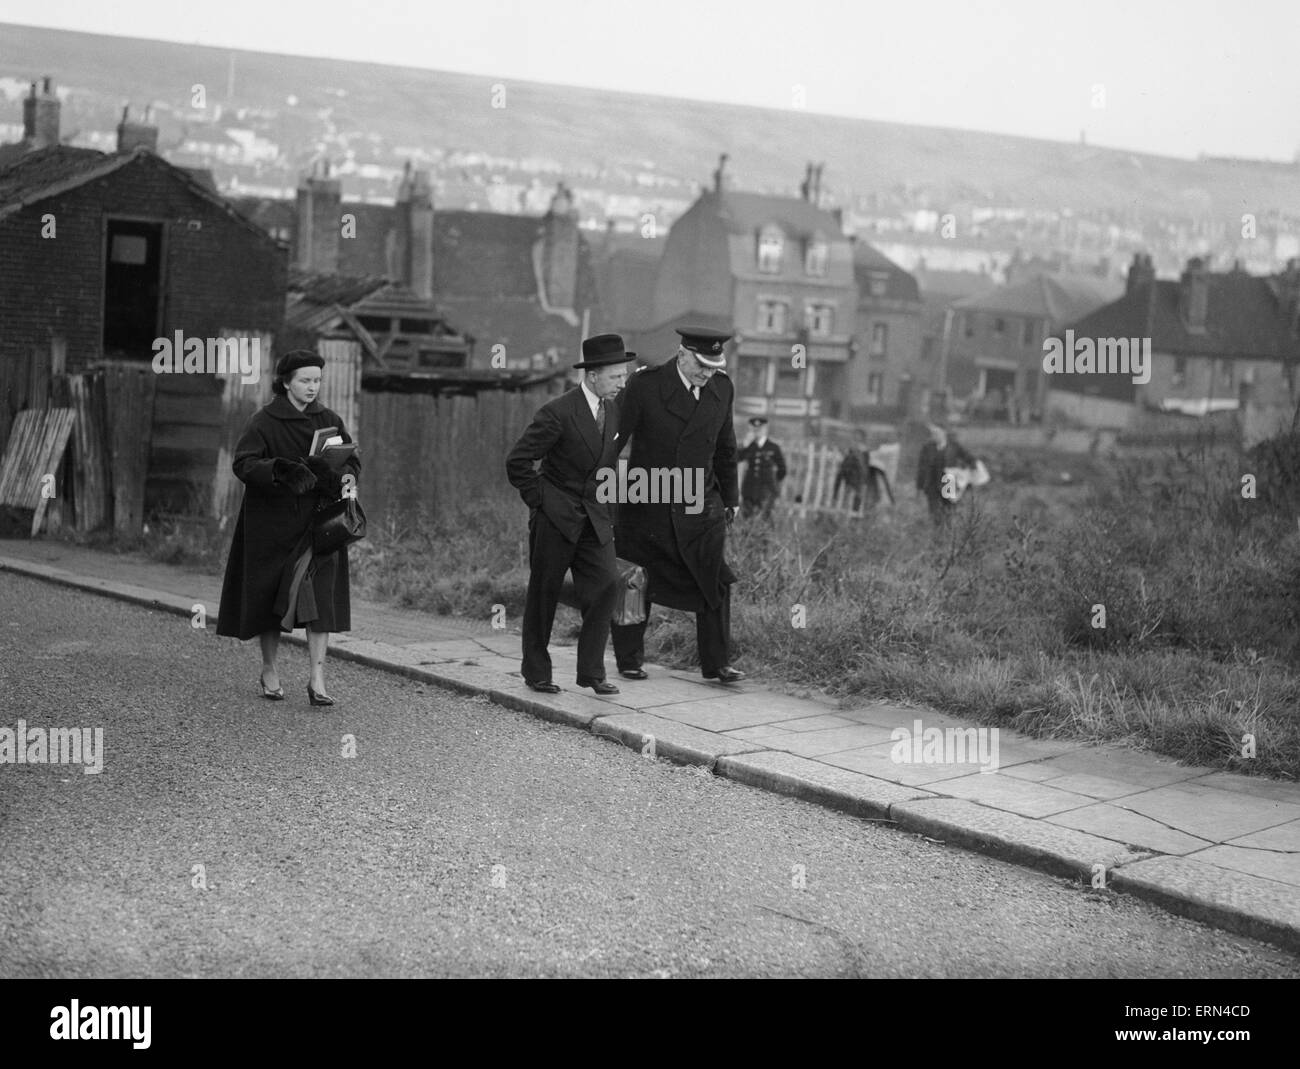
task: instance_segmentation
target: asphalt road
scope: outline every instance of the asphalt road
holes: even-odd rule
[[[447,976],[1300,977],[1300,958],[1178,918],[1136,900],[1078,885],[640,755],[586,733],[339,661],[330,664],[329,688],[344,704],[328,712],[307,707],[305,650],[286,646],[281,669],[288,701],[268,703],[256,695],[257,648],[193,629],[188,620],[0,573],[0,727],[102,727],[104,771],[85,775],[80,766],[0,764],[0,977]],[[355,738],[355,757],[343,756],[346,734]]]

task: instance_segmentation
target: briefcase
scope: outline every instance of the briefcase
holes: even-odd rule
[[[621,625],[638,624],[647,620],[646,596],[646,576],[643,567],[622,559],[617,559],[616,564],[619,578],[618,587],[618,597],[612,620],[614,624]]]

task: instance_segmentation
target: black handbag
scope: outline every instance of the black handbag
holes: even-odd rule
[[[320,507],[313,516],[312,547],[314,555],[328,555],[349,544],[363,539],[366,534],[366,516],[355,496],[345,497]]]

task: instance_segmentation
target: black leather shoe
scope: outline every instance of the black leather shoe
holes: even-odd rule
[[[723,666],[714,674],[705,674],[703,678],[710,679],[715,679],[722,683],[733,683],[745,679],[745,673],[728,666]]]
[[[552,694],[560,692],[561,688],[557,685],[550,681],[526,681],[527,686],[535,691]]]
[[[581,687],[589,687],[594,690],[596,694],[603,695],[616,694],[620,692],[618,687],[611,683],[605,680],[579,680],[577,685]]]
[[[647,673],[640,667],[631,669],[620,669],[620,675],[627,679],[636,680],[644,680],[648,678]]]
[[[264,677],[259,677],[259,683],[262,696],[266,699],[274,701],[284,700],[284,693],[282,685],[275,691],[270,691],[267,687],[264,681]]]
[[[336,703],[333,698],[323,693],[316,692],[312,686],[308,685],[307,689],[309,697],[309,702],[312,707],[321,707],[332,706]]]

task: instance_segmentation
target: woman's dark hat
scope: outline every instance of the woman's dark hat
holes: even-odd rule
[[[703,366],[711,368],[723,368],[726,363],[724,349],[725,343],[731,339],[731,334],[705,328],[687,327],[676,329],[681,338],[680,345],[693,352]]]
[[[324,359],[313,350],[297,349],[285,353],[278,361],[275,370],[276,376],[283,380],[287,379],[298,369],[311,366],[324,368]]]
[[[582,341],[583,360],[573,365],[575,369],[586,369],[599,368],[632,361],[636,358],[636,354],[625,350],[624,339],[618,334],[611,333],[596,335]]]

